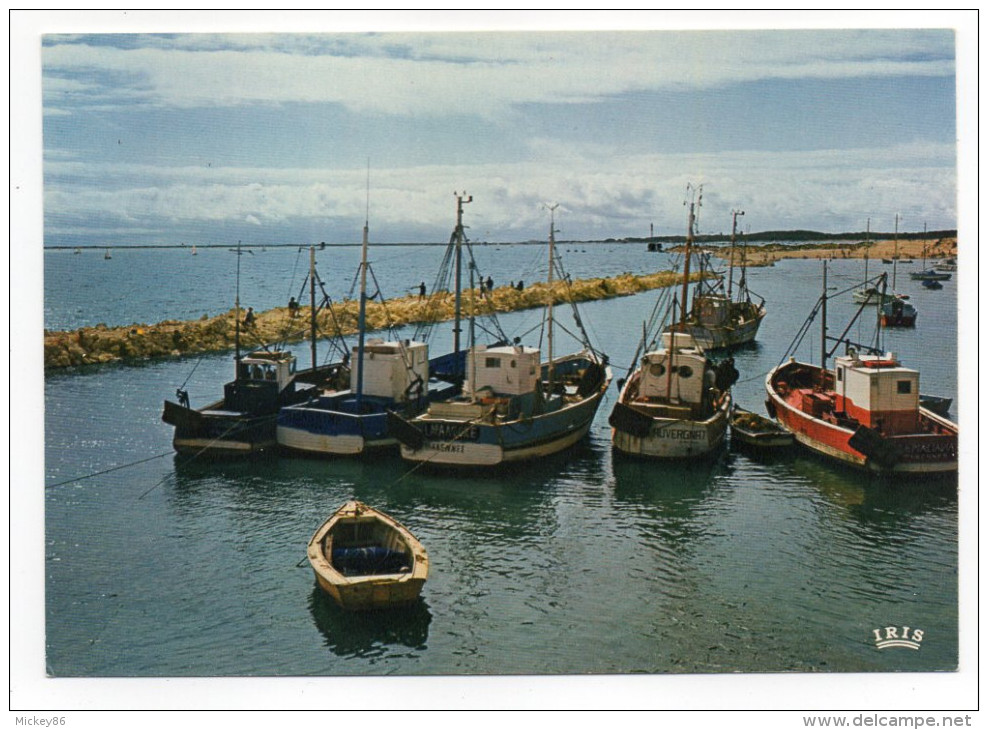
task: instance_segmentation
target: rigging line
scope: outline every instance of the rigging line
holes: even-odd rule
[[[191,378],[195,371],[201,363],[205,357],[205,354],[201,354],[191,371],[185,380],[179,388],[179,390],[184,390],[187,384]]]
[[[139,460],[89,474],[77,477],[53,484],[45,486],[45,489],[50,489],[81,481],[113,472],[119,470],[127,468],[151,461],[174,453],[174,451],[169,451]]]

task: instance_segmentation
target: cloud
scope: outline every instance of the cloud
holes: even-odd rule
[[[71,37],[47,36],[43,51],[46,80],[46,112],[88,105],[140,104],[181,108],[296,103],[336,103],[351,111],[391,115],[439,116],[457,113],[497,118],[521,103],[568,104],[605,101],[615,95],[666,89],[706,89],[766,79],[849,78],[871,76],[951,76],[954,72],[953,35],[948,31],[813,31],[772,32],[442,33],[422,34],[134,36],[122,43],[113,36]]]
[[[925,219],[932,228],[956,226],[956,185],[952,144],[912,144],[887,148],[785,152],[742,151],[703,155],[693,153],[626,155],[598,144],[586,149],[567,145],[565,157],[553,158],[551,141],[541,140],[539,159],[511,164],[423,165],[371,170],[370,225],[381,241],[444,240],[452,224],[454,187],[476,196],[468,216],[473,236],[497,240],[524,240],[544,234],[546,224],[545,203],[561,203],[557,219],[566,238],[642,236],[652,221],[661,234],[679,233],[686,227],[682,204],[686,182],[706,184],[700,228],[704,233],[726,230],[730,208],[741,206],[749,212],[744,222],[755,230],[771,228],[813,228],[826,231],[863,230],[869,216],[874,228],[890,228],[894,213],[902,213],[904,229],[921,230]],[[54,159],[48,164],[45,203],[48,226],[65,227],[69,221],[109,236],[114,226],[152,228],[159,224],[162,237],[176,224],[192,228],[248,221],[274,239],[302,225],[322,227],[350,239],[360,230],[366,213],[366,168],[327,170],[302,169],[163,167],[135,165],[88,164]]]

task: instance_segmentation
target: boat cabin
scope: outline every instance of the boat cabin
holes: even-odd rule
[[[380,338],[372,338],[365,343],[363,358],[363,394],[403,402],[413,397],[427,393],[429,377],[428,347],[425,343],[410,340],[396,341],[386,341]],[[359,366],[355,364],[350,373],[350,389],[356,393]],[[352,347],[352,363],[358,363],[358,347]]]
[[[471,349],[467,361],[466,379],[464,385],[464,394],[477,397],[485,390],[495,396],[516,396],[534,392],[538,386],[540,374],[540,349],[521,346],[504,346],[488,347],[480,345]]]
[[[269,352],[263,351],[253,352],[242,358],[239,363],[239,369],[236,380],[254,382],[276,383],[279,392],[285,388],[292,380],[296,370],[296,359],[291,352],[274,350]]]
[[[834,407],[837,412],[841,412],[863,424],[889,435],[900,433],[913,433],[918,429],[919,409],[919,372],[902,366],[893,352],[882,355],[860,355],[852,348],[848,354],[835,358],[834,379]]]
[[[731,302],[726,296],[707,295],[694,298],[693,315],[698,323],[703,326],[722,326],[729,323],[731,311]]]
[[[700,348],[685,346],[693,340],[686,333],[663,333],[664,349],[646,353],[642,359],[640,371],[639,398],[653,398],[688,404],[699,404],[704,402],[704,395],[707,389],[714,386],[714,372],[708,368],[708,360]],[[671,335],[675,334],[675,341],[674,351],[670,354]]]

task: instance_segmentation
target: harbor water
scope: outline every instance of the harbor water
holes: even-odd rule
[[[172,454],[170,427],[160,421],[162,403],[184,385],[195,408],[216,399],[233,372],[232,353],[52,372],[45,378],[45,610],[47,671],[54,677],[98,677],[932,671],[958,666],[958,493],[956,481],[883,481],[833,466],[800,452],[765,460],[727,446],[708,461],[682,464],[631,462],[612,453],[607,419],[618,393],[612,384],[586,441],[564,454],[494,474],[449,475],[411,469],[397,455],[360,461],[271,457],[215,463]],[[55,329],[196,318],[230,310],[234,296],[234,255],[226,249],[199,249],[197,257],[182,249],[94,251],[45,252],[45,327]],[[328,515],[351,497],[387,512],[408,526],[429,551],[430,574],[419,602],[406,610],[347,615],[318,590],[304,554],[307,540]],[[764,413],[764,374],[779,361],[821,291],[822,263],[815,260],[793,260],[747,271],[749,287],[766,299],[768,310],[756,343],[736,353],[738,405]],[[920,262],[900,268],[896,285],[920,311],[916,329],[885,331],[884,345],[921,373],[921,392],[954,398],[951,417],[958,417],[956,277],[934,292],[907,278]],[[596,345],[609,355],[617,379],[625,376],[658,291],[581,305],[582,319]],[[274,247],[241,256],[241,303],[262,311],[298,296],[308,257],[306,251]],[[564,264],[573,278],[649,272],[669,267],[667,254],[646,252],[644,244],[560,244]],[[405,294],[434,279],[442,247],[372,247],[377,284],[385,298]],[[544,246],[475,246],[478,268],[497,285],[545,280]],[[318,251],[318,266],[332,298],[349,293],[360,250],[347,248]],[[829,263],[829,285],[843,291],[863,279],[864,260],[839,259]],[[536,345],[539,312],[517,312],[501,317],[506,334]],[[922,631],[920,649],[875,647],[888,626]],[[855,308],[848,291],[829,306],[830,333],[839,334]],[[449,351],[450,325],[437,324],[432,355]],[[850,335],[867,343],[874,328],[873,308]],[[808,334],[803,359],[819,360],[819,331]],[[298,344],[300,362],[308,366],[308,345]]]

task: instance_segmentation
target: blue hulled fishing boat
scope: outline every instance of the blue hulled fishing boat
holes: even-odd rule
[[[451,397],[459,390],[455,378],[442,379],[430,376],[430,371],[450,371],[442,365],[450,360],[448,356],[429,363],[427,343],[408,339],[387,341],[380,338],[366,339],[367,278],[368,274],[368,224],[366,220],[363,233],[358,324],[358,344],[353,348],[349,390],[315,395],[305,402],[283,408],[278,415],[277,438],[279,445],[288,450],[314,455],[356,455],[396,446],[398,442],[390,432],[388,414],[397,410],[410,418],[419,414],[434,400]]]
[[[553,214],[549,235],[549,299],[547,303],[546,322],[548,358],[541,363],[541,350],[516,343],[491,346],[473,344],[467,351],[465,376],[460,393],[452,398],[431,404],[424,413],[411,420],[392,415],[394,432],[401,442],[401,456],[408,461],[446,467],[489,467],[535,459],[561,451],[575,444],[587,434],[612,376],[605,356],[590,347],[584,333],[584,351],[560,357],[554,356],[552,287],[556,265]]]

